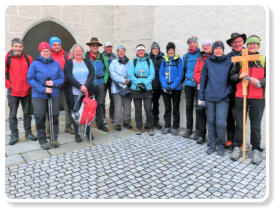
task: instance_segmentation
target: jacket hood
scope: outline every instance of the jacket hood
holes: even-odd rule
[[[176,60],[180,57],[179,56],[176,52],[174,56],[172,59],[172,61]],[[169,62],[170,60],[170,58],[169,58],[167,53],[164,57],[166,62]]]
[[[139,61],[143,61],[147,59],[148,57],[149,59],[149,56],[146,52],[143,58],[141,58],[136,55],[136,59]]]
[[[35,59],[45,64],[52,63],[53,61],[52,57],[50,56],[49,58],[45,58],[40,55]]]
[[[157,55],[153,55],[151,51],[149,55],[151,59],[152,58],[156,59],[164,56],[164,53],[163,52],[159,52],[159,54]]]

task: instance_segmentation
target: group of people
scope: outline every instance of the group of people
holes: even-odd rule
[[[261,40],[256,34],[247,38],[246,34],[232,33],[230,38],[226,42],[233,50],[225,56],[223,42],[206,40],[202,42],[202,51],[198,46],[198,38],[194,35],[187,40],[188,50],[181,58],[176,52],[175,42],[168,42],[165,55],[157,42],[153,42],[149,54],[144,44],[137,44],[136,49],[136,57],[130,60],[126,55],[126,47],[120,44],[116,49],[116,54],[112,53],[113,47],[112,42],[105,42],[103,54],[99,49],[102,45],[97,38],[91,38],[88,43],[89,51],[85,52],[81,44],[74,44],[68,53],[62,49],[62,40],[57,37],[51,37],[48,42],[42,42],[38,45],[39,55],[33,62],[32,58],[23,52],[24,47],[22,39],[16,38],[11,41],[11,49],[6,56],[6,88],[8,89],[9,121],[11,133],[10,146],[18,142],[17,111],[20,101],[23,108],[25,136],[29,139],[38,141],[43,149],[49,149],[50,145],[47,140],[46,121],[48,109],[48,95],[52,96],[54,139],[53,146],[58,148],[59,116],[59,111],[62,105],[65,111],[65,132],[74,134],[76,142],[81,142],[80,127],[72,118],[71,113],[76,111],[81,107],[82,97],[86,91],[95,98],[98,104],[96,111],[96,127],[101,130],[107,132],[105,112],[105,97],[108,90],[110,99],[109,116],[118,132],[123,128],[132,129],[131,120],[131,103],[133,98],[135,110],[136,134],[141,136],[143,129],[142,105],[144,105],[146,120],[145,126],[150,136],[154,136],[154,129],[162,129],[162,134],[171,134],[177,137],[180,121],[180,102],[181,92],[184,88],[186,100],[186,130],[182,137],[196,140],[199,145],[206,142],[206,128],[208,132],[208,142],[207,155],[217,151],[217,155],[224,155],[224,147],[234,147],[230,158],[235,161],[239,159],[241,154],[243,121],[243,103],[242,82],[243,78],[249,79],[246,109],[249,113],[251,132],[250,140],[253,151],[252,163],[257,164],[261,163],[261,122],[265,105],[265,88],[266,78],[265,57],[261,55],[260,60],[249,62],[248,74],[243,72],[241,64],[231,62],[232,57],[241,55],[244,47],[248,48],[249,54],[258,54]],[[159,122],[159,100],[161,95],[163,99],[165,108],[163,128]],[[31,116],[34,112],[37,134],[37,138],[31,133]],[[86,127],[86,137],[92,138],[90,127]],[[195,129],[193,118],[194,109],[196,114]]]

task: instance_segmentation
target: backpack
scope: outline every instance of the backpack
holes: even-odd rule
[[[150,70],[150,61],[148,56],[146,59],[147,65],[148,63],[148,67]],[[134,66],[135,69],[137,63],[137,59],[136,58],[133,60]]]
[[[11,58],[12,60],[11,56],[7,56],[7,66],[8,70],[9,70],[11,62]],[[30,63],[27,55],[23,54],[26,61],[28,65],[28,69],[30,65]]]

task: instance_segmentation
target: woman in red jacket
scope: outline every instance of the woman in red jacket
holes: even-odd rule
[[[236,122],[236,126],[233,144],[234,149],[231,155],[231,159],[235,161],[238,160],[241,155],[241,148],[243,136],[242,132],[243,128],[243,98],[242,83],[242,79],[248,76],[250,77],[248,88],[247,100],[247,104],[246,109],[249,113],[251,133],[250,142],[252,146],[253,153],[252,164],[261,164],[261,157],[260,153],[262,150],[260,146],[261,142],[261,122],[265,106],[265,101],[264,94],[266,82],[266,75],[265,56],[260,56],[260,61],[255,61],[249,62],[248,75],[243,73],[239,63],[236,63],[233,67],[231,71],[231,80],[235,83],[237,83],[236,87],[234,107],[234,114]],[[261,40],[257,35],[253,35],[248,38],[246,45],[248,49],[249,54],[259,54],[258,50],[259,50]]]
[[[210,40],[206,40],[202,42],[202,47],[203,51],[200,56],[197,60],[194,71],[194,75],[193,76],[197,86],[197,90],[199,91],[199,86],[200,82],[201,74],[202,69],[205,62],[211,55],[212,51],[212,43]],[[207,141],[206,140],[205,138],[206,132],[206,111],[205,107],[197,106],[198,126],[198,137],[197,142],[198,144],[202,144]]]

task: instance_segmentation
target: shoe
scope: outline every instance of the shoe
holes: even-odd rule
[[[154,124],[154,128],[159,129],[163,128],[162,127],[158,122]]]
[[[123,127],[128,129],[132,129],[133,128],[132,125],[128,124],[123,124]]]
[[[75,141],[79,143],[82,142],[82,139],[80,135],[76,135],[75,137]]]
[[[261,158],[261,154],[259,150],[256,149],[255,148],[253,152],[252,163],[258,165],[261,163],[262,159]]]
[[[148,132],[148,133],[150,136],[154,136],[154,132],[153,129],[149,129]]]
[[[171,133],[173,136],[177,136],[178,134],[178,129],[171,128],[173,129],[171,129]]]
[[[103,125],[107,125],[107,123],[106,119],[107,118],[103,119]]]
[[[233,151],[232,151],[230,159],[234,161],[236,161],[240,158],[241,154],[241,148],[239,147],[234,147]]]
[[[230,147],[232,145],[232,141],[228,140],[227,140],[225,144],[226,147]]]
[[[148,128],[145,124],[144,129],[146,129],[147,131]]]
[[[59,144],[57,140],[54,140],[52,145],[56,148],[59,147]]]
[[[121,130],[121,125],[118,125],[115,127],[116,131],[121,131],[122,129]]]
[[[193,140],[197,140],[198,139],[198,135],[197,132],[194,132],[188,137]]]
[[[45,150],[50,149],[51,148],[50,144],[46,141],[47,142],[40,143],[41,148]]]
[[[74,131],[71,126],[65,128],[65,133],[74,134]]]
[[[108,128],[103,125],[99,126],[97,126],[97,129],[101,130],[105,132],[108,132],[109,131]]]
[[[188,129],[187,129],[185,133],[183,135],[184,138],[189,138],[190,134],[191,136],[192,130]]]
[[[35,141],[38,139],[30,132],[28,133],[24,136],[28,139],[33,140],[31,141]]]
[[[11,139],[9,141],[9,145],[13,145],[17,143],[19,141],[18,136],[11,136]]]
[[[140,129],[138,129],[136,133],[136,135],[141,135],[142,134],[142,130]]]
[[[197,144],[202,144],[206,142],[206,141],[205,137],[198,137],[197,142]]]
[[[170,132],[170,128],[163,128],[161,132],[161,133],[165,135],[169,133]]]
[[[217,154],[221,156],[224,156],[224,145],[223,144],[218,146]]]
[[[215,146],[210,146],[206,152],[208,155],[209,155],[215,152]]]

